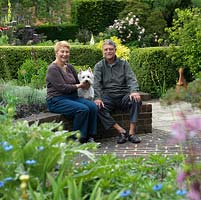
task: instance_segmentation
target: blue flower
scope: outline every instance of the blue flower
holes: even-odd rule
[[[6,182],[8,182],[13,180],[13,178],[12,177],[8,177],[3,180]]]
[[[82,160],[81,165],[83,165],[83,166],[88,164],[88,162],[87,161],[83,161]]]
[[[3,146],[3,147],[5,151],[9,151],[13,149],[13,146],[11,145],[6,145],[8,146]]]
[[[131,191],[129,190],[124,190],[126,191],[122,191],[119,195],[121,197],[126,197],[130,195],[131,195]]]
[[[6,141],[2,142],[1,143],[3,147],[5,146],[8,146],[10,144]]]
[[[38,151],[43,151],[44,149],[44,147],[43,146],[39,146],[38,149]]]
[[[3,187],[4,187],[4,182],[2,181],[0,181],[0,188]]]
[[[151,188],[155,191],[158,191],[162,189],[163,185],[162,184],[158,184],[152,187],[154,188]]]
[[[28,165],[32,165],[36,163],[36,161],[34,160],[26,160],[26,164]]]
[[[184,189],[180,189],[182,190],[177,190],[176,193],[177,195],[182,196],[186,195],[187,193],[188,192]]]

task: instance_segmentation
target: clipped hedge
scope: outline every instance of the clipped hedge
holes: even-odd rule
[[[126,4],[126,0],[74,0],[72,1],[71,10],[72,23],[78,24],[81,29],[86,29],[90,31],[95,34],[97,34],[104,31],[106,27],[112,24],[113,24],[114,20],[117,19],[118,15],[124,8]]]
[[[176,64],[172,62],[171,57],[171,49],[166,47],[154,47],[150,48],[140,48],[131,50],[130,61],[131,66],[133,70],[137,77],[140,87],[141,91],[150,93],[154,97],[159,97],[165,93],[168,88],[174,87],[178,79],[178,72]],[[0,47],[0,56],[1,60],[0,67],[0,78],[7,79],[17,79],[17,72],[20,67],[28,58],[37,59],[41,59],[47,62],[47,63],[51,63],[55,58],[54,51],[52,46],[15,46],[10,46],[6,47]],[[77,45],[71,47],[71,52],[70,61],[68,61],[78,68],[81,66],[90,66],[92,69],[96,63],[102,58],[102,54],[100,50],[93,46],[87,45]]]
[[[26,59],[31,58],[35,59],[39,58],[42,59],[48,63],[51,63],[55,58],[54,51],[52,46],[10,46],[2,47],[1,45],[0,50],[0,56],[1,60],[0,65],[0,78],[7,79],[16,79],[17,77],[17,72],[19,68],[24,62]],[[88,65],[92,67],[96,64],[96,62],[102,58],[102,54],[100,50],[91,46],[87,45],[83,46],[84,45],[80,45],[76,46],[71,46],[71,53],[70,62],[74,65],[80,65],[78,66]]]
[[[177,82],[178,76],[177,66],[171,61],[171,57],[167,55],[170,53],[170,49],[166,47],[167,48],[161,47],[151,47],[153,48],[149,48],[133,49],[131,52],[130,63],[132,67],[132,68],[136,75],[140,86],[140,90],[146,92],[150,93],[153,97],[158,97],[165,93],[166,90],[171,87],[175,86],[176,82]]]
[[[78,34],[79,26],[74,24],[71,24],[67,25],[43,25],[34,27],[34,28],[38,34],[44,34],[46,36],[46,40],[52,40],[50,41],[61,40],[75,40],[76,38],[76,37],[77,32]]]

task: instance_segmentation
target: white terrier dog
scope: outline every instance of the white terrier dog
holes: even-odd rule
[[[91,68],[89,68],[85,71],[80,70],[80,72],[78,74],[78,78],[80,82],[80,83],[85,82],[90,84],[90,85],[89,89],[85,89],[79,88],[78,91],[78,96],[81,97],[85,98],[86,99],[93,100],[94,96],[94,91],[93,86],[94,76],[92,72]]]

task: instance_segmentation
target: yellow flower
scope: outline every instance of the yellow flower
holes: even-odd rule
[[[113,41],[114,41],[117,47],[116,52],[117,57],[123,58],[123,59],[128,61],[129,59],[130,53],[130,49],[127,47],[123,45],[122,46],[121,39],[120,39],[115,36],[113,36],[109,38]],[[97,45],[97,49],[98,48],[102,50],[102,46],[104,42],[102,39]]]
[[[21,175],[20,178],[21,181],[28,181],[30,177],[28,176],[30,175]]]

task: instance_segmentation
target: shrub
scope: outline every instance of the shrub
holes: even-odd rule
[[[45,77],[48,65],[49,64],[45,61],[41,59],[26,59],[25,61],[20,67],[18,71],[18,81],[24,85],[32,85],[36,88],[43,88],[45,85]]]
[[[170,28],[166,29],[169,34],[169,38],[173,45],[174,46],[180,46],[180,54],[173,57],[174,61],[178,63],[178,67],[189,67],[191,72],[195,78],[197,75],[201,70],[201,23],[200,19],[201,15],[201,9],[195,8],[194,9],[190,9],[182,10],[177,9],[176,12],[178,19],[174,19],[173,24],[174,25]]]
[[[122,42],[124,43],[128,43],[132,41],[133,45],[135,41],[135,46],[139,46],[142,40],[144,35],[145,29],[139,25],[139,18],[131,12],[131,13],[128,14],[126,18],[121,19],[117,20],[114,20],[114,24],[110,26],[109,27],[106,32],[106,36],[108,34],[111,36],[116,36],[121,39]]]
[[[124,7],[126,3],[125,1],[121,0],[113,0],[115,1],[107,0],[101,0],[103,1],[97,0],[86,0],[82,1],[78,0],[73,0],[75,1],[72,1],[71,11],[72,21],[73,23],[78,24],[80,29],[86,29],[90,31],[94,34],[98,34],[100,32],[104,31],[106,27],[113,23],[113,20],[116,19],[119,13]]]
[[[176,67],[174,63],[172,63],[171,58],[167,55],[169,54],[169,50],[168,48],[160,47],[151,47],[153,48],[134,49],[131,51],[130,62],[131,65],[133,70],[137,77],[141,91],[150,93],[153,97],[159,97],[165,93],[167,89],[173,87],[176,83],[178,75],[178,73]]]

